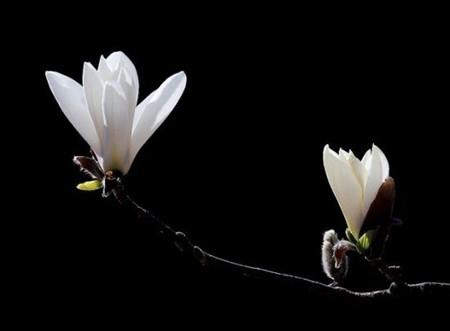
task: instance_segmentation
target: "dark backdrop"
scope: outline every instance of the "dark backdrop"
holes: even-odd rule
[[[122,49],[136,65],[140,81],[140,101],[171,74],[184,69],[188,78],[187,87],[175,110],[140,152],[125,182],[134,197],[175,228],[187,232],[196,243],[216,254],[236,261],[300,275],[326,282],[320,266],[321,233],[333,227],[343,236],[346,225],[323,172],[322,146],[350,148],[360,157],[375,142],[387,155],[398,188],[395,215],[403,220],[405,225],[396,231],[388,251],[388,261],[403,265],[407,281],[450,281],[448,265],[447,175],[448,93],[443,84],[447,76],[439,20],[422,21],[421,16],[398,15],[383,17],[366,15],[342,17],[318,11],[313,16],[300,10],[291,14],[239,12],[223,17],[212,15],[197,20],[187,12],[180,17],[167,10],[153,16],[139,15],[134,18],[107,20],[93,14],[70,20],[63,15],[44,14],[20,35],[9,36],[8,69],[11,89],[13,128],[4,124],[5,142],[10,153],[4,174],[8,185],[8,205],[14,209],[14,217],[8,218],[7,255],[11,258],[16,282],[11,285],[20,308],[24,304],[32,311],[45,310],[40,319],[54,313],[74,319],[101,311],[120,312],[130,308],[137,313],[153,311],[155,305],[164,310],[180,312],[189,309],[216,311],[226,303],[227,311],[254,305],[274,308],[289,298],[297,300],[297,305],[308,303],[310,298],[300,297],[290,288],[213,271],[207,272],[180,257],[172,247],[99,194],[76,191],[75,185],[85,179],[71,162],[72,155],[86,154],[89,148],[62,114],[48,88],[43,72],[53,69],[80,81],[83,61],[98,63],[99,55]]]

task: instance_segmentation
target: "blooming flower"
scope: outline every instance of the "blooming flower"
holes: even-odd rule
[[[94,153],[103,172],[112,171],[118,171],[123,175],[128,172],[139,150],[172,111],[182,94],[186,84],[186,75],[182,72],[177,73],[165,80],[160,87],[137,105],[139,85],[138,76],[135,67],[128,57],[123,52],[115,52],[105,58],[101,56],[97,70],[89,63],[84,63],[82,82],[83,86],[72,79],[57,72],[47,71],[46,76],[50,88],[62,111],[71,123],[89,145]]]
[[[387,210],[392,207],[394,185],[392,180],[389,176],[389,164],[383,152],[374,144],[372,149],[367,151],[361,161],[355,157],[351,150],[347,152],[341,149],[339,150],[339,154],[330,149],[327,144],[323,151],[323,159],[325,171],[330,185],[344,216],[349,229],[354,238],[358,240],[363,234],[361,231],[370,210],[372,215],[379,214],[383,210]],[[383,193],[377,198],[380,189],[384,183],[389,183]],[[377,207],[371,209],[372,204]],[[379,203],[373,204],[376,199]]]

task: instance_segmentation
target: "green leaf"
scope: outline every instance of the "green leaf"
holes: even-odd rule
[[[362,252],[365,252],[370,246],[377,231],[377,229],[372,229],[374,230],[370,230],[363,234],[359,239],[357,245],[358,249]]]
[[[76,188],[83,191],[94,191],[102,188],[103,186],[102,181],[98,180],[91,180],[93,181],[88,181],[78,184]]]

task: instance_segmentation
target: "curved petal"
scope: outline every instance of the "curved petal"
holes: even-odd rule
[[[366,151],[366,152],[361,160],[362,165],[367,169],[368,169],[368,167],[371,162],[372,153],[371,149],[370,149]]]
[[[139,104],[135,112],[133,123],[133,127],[131,145],[130,162],[130,166],[137,153],[144,144],[158,128],[170,113],[177,103],[183,92],[186,85],[186,75],[182,71],[165,80],[160,87],[149,95],[146,99]]]
[[[323,152],[323,159],[325,171],[330,185],[346,220],[348,226],[355,237],[358,238],[360,229],[363,221],[363,217],[361,205],[362,201],[362,190],[358,180],[354,174],[353,170],[349,163],[340,159],[342,158],[326,145]],[[342,152],[341,155],[346,156]]]
[[[379,147],[374,144],[372,150],[377,153],[378,153],[381,160],[382,168],[382,173],[383,181],[389,177],[389,164],[387,159],[385,155]]]
[[[377,194],[380,187],[384,181],[387,177],[384,176],[387,169],[386,166],[387,161],[383,153],[374,145],[372,149],[372,155],[368,164],[368,174],[367,181],[364,193],[364,216],[365,216]]]
[[[100,153],[100,141],[87,106],[82,86],[72,79],[56,72],[47,71],[45,74],[50,88],[62,111],[71,123],[84,139],[96,153]]]
[[[111,81],[113,78],[113,73],[109,67],[103,55],[101,55],[98,67],[98,71],[100,78],[104,81],[102,82]]]
[[[367,171],[360,160],[355,156],[354,155],[352,151],[350,150],[347,158],[348,162],[352,168],[355,175],[358,180],[360,186],[363,188],[365,187],[367,175]]]
[[[344,163],[349,165],[353,173],[353,174],[358,181],[359,185],[363,188],[365,184],[365,181],[367,173],[366,169],[363,167],[359,159],[355,156],[354,155],[352,151],[347,152],[341,148],[339,150],[339,159]]]
[[[104,140],[102,154],[102,165],[104,171],[113,170],[120,170],[124,175],[128,171],[127,167],[129,152],[132,120],[131,113],[129,109],[129,102],[118,84],[107,82],[105,85],[102,102],[104,115],[105,125]]]
[[[120,71],[118,78],[118,82],[124,92],[127,99],[129,103],[129,110],[134,114],[135,109],[137,104],[138,92],[138,91],[136,87],[133,83],[130,76],[127,71],[123,68]]]
[[[106,62],[109,68],[113,72],[120,72],[120,69],[124,68],[130,76],[133,84],[138,91],[139,86],[138,77],[136,69],[134,65],[130,59],[121,51],[116,52],[112,53],[107,57]]]
[[[349,153],[344,150],[341,147],[339,150],[339,154],[338,154],[340,159],[344,161],[348,159],[349,155]]]
[[[101,144],[103,139],[104,131],[104,123],[102,105],[102,98],[103,94],[104,84],[98,73],[93,66],[89,63],[84,63],[83,72],[83,87],[89,112],[93,121]]]

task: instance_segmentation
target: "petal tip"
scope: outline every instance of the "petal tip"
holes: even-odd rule
[[[45,71],[45,75],[47,79],[48,79],[52,78],[58,74],[57,72],[53,71],[47,71],[49,70]]]
[[[184,83],[186,82],[187,78],[187,77],[184,71],[181,71],[173,75],[174,78],[178,78]]]
[[[89,68],[87,67],[91,68],[92,67],[93,69],[93,65],[90,63],[92,62],[86,61],[84,62],[83,63],[83,68]]]
[[[333,156],[337,158],[339,158],[339,156],[334,150],[329,147],[329,144],[326,144],[324,147],[323,151],[323,155],[325,156],[330,155],[328,156]]]

